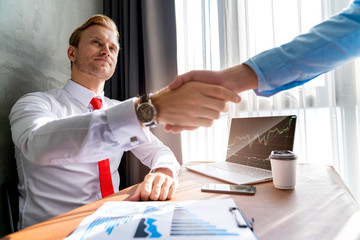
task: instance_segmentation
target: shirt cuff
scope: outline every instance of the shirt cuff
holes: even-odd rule
[[[125,101],[107,110],[107,118],[111,131],[116,139],[125,151],[128,151],[136,147],[141,144],[148,143],[150,142],[149,128],[143,128],[138,119],[136,115],[134,100],[136,98],[132,98]]]
[[[259,96],[270,96],[274,94],[271,90],[269,92],[269,89],[271,89],[271,86],[266,82],[263,74],[257,65],[252,59],[248,59],[244,64],[248,65],[252,70],[256,73],[258,81],[258,88],[253,91]]]

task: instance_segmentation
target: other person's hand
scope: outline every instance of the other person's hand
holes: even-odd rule
[[[258,82],[256,73],[248,66],[245,64],[240,64],[220,71],[200,70],[195,70],[176,76],[173,82],[168,86],[171,91],[179,87],[183,84],[187,82],[194,81],[202,82],[222,86],[228,89],[237,93],[247,90],[252,89],[256,89],[258,86]]]

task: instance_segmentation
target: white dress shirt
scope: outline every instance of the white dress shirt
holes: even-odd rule
[[[20,197],[19,202],[20,212],[19,229],[23,228],[40,222],[86,204],[102,198],[99,183],[98,161],[109,158],[114,190],[117,193],[120,181],[118,168],[124,151],[130,151],[144,164],[153,170],[160,167],[170,168],[174,175],[178,173],[179,165],[170,149],[163,145],[148,129],[144,129],[138,121],[134,107],[134,98],[123,102],[106,98],[102,94],[103,105],[102,109],[93,111],[90,106],[90,101],[95,95],[92,91],[74,82],[69,80],[64,88],[28,94],[19,99],[13,107],[9,117],[10,121],[13,141],[15,145],[15,152],[19,177],[19,189]]]

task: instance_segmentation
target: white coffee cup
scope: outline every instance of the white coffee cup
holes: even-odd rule
[[[296,170],[297,156],[291,151],[286,150],[282,150],[280,151],[272,151],[270,156],[269,156],[271,163],[272,172],[273,180],[274,187],[280,189],[294,189],[296,184]]]

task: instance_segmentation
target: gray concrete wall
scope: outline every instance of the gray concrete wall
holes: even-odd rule
[[[63,86],[70,76],[70,63],[67,57],[68,39],[73,30],[91,16],[97,13],[102,13],[103,9],[103,0],[0,0],[0,114],[0,185],[6,180],[12,178],[16,172],[16,166],[13,157],[13,146],[9,126],[8,116],[12,106],[19,97],[29,92],[42,91]],[[0,207],[0,237],[4,235],[4,223],[1,202]]]

